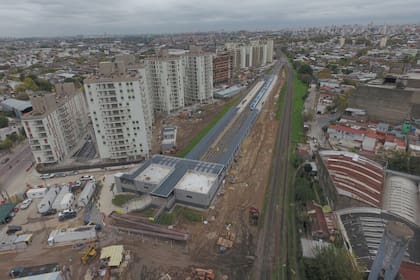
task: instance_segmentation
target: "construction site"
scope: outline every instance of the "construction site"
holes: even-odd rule
[[[185,158],[189,160],[202,160],[226,166],[223,182],[218,189],[207,208],[199,209],[192,207],[192,211],[199,213],[200,219],[188,219],[188,210],[182,215],[176,215],[173,223],[166,225],[155,221],[146,214],[147,210],[137,212],[115,211],[103,214],[101,228],[93,238],[83,239],[52,246],[48,246],[48,230],[57,228],[52,219],[28,218],[25,225],[29,227],[33,224],[41,222],[43,226],[32,231],[33,239],[30,246],[24,249],[0,254],[0,262],[9,264],[0,268],[0,275],[10,274],[10,267],[21,267],[23,263],[28,271],[34,266],[58,262],[63,279],[244,279],[248,278],[256,258],[256,246],[261,225],[266,190],[268,183],[270,168],[279,122],[276,118],[277,103],[284,78],[278,66],[278,74],[265,87],[263,83],[254,83],[249,90],[240,94],[241,98],[231,112],[227,112],[224,126],[216,127],[217,133],[209,131],[213,144],[206,150],[199,153],[193,149]],[[65,225],[77,227],[83,225],[82,217],[78,217]],[[212,111],[206,118],[208,122],[224,104],[212,107]],[[103,193],[98,193],[95,204],[104,204],[106,198]],[[111,185],[105,184],[102,191],[111,189]],[[190,127],[193,133],[196,125],[191,123]],[[178,148],[184,146],[181,139]]]

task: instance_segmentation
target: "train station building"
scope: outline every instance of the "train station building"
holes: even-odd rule
[[[202,208],[207,208],[211,203],[219,188],[223,183],[225,175],[225,165],[200,161],[163,155],[155,155],[132,173],[120,173],[115,176],[116,187],[118,192],[130,192],[140,194],[148,194],[166,203],[167,208],[171,208],[174,203],[179,203]]]

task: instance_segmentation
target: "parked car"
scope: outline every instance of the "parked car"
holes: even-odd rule
[[[22,230],[22,226],[17,226],[12,225],[8,226],[8,228],[6,232],[6,234],[10,235],[20,231]]]
[[[59,213],[58,217],[59,221],[63,221],[69,219],[75,218],[77,216],[77,212],[72,209],[68,209],[66,210],[65,210]]]
[[[40,179],[47,179],[52,178],[56,175],[52,174],[41,174],[40,177]]]
[[[59,173],[55,173],[54,176],[55,177],[65,177],[68,175],[64,172],[57,172]]]
[[[57,213],[57,210],[53,208],[50,208],[50,209],[43,213],[42,212],[42,216],[48,216],[53,215]]]
[[[31,200],[30,198],[25,200],[21,203],[20,208],[21,210],[29,208],[30,204],[31,206],[32,200],[32,198]]]
[[[95,177],[90,175],[83,175],[85,176],[81,176],[80,180],[83,181],[88,181],[95,180]]]
[[[9,158],[5,158],[1,160],[1,164],[3,164],[7,163],[10,159]]]
[[[81,181],[77,181],[71,184],[70,185],[70,190],[73,194],[74,193],[82,189],[83,187],[83,183]]]
[[[80,173],[77,171],[70,171],[66,173],[68,177],[69,176],[77,175]]]

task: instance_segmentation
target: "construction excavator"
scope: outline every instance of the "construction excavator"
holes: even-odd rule
[[[82,263],[86,265],[87,264],[94,258],[97,256],[97,252],[95,246],[91,245],[90,245],[86,251],[85,250],[81,258]]]

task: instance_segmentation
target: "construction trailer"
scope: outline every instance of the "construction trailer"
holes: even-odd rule
[[[96,239],[96,232],[94,224],[93,226],[83,226],[75,228],[66,228],[54,230],[50,234],[48,240],[48,244],[51,246],[56,245],[62,243],[70,243],[76,241],[87,241]]]
[[[50,188],[38,205],[38,212],[41,214],[46,212],[50,209],[51,209],[54,202],[59,192],[60,192],[60,188],[58,187],[50,187]]]
[[[49,263],[51,264],[46,264],[34,266],[26,267],[15,267],[10,270],[9,274],[10,278],[15,279],[47,279],[60,280],[63,278],[51,277],[49,278],[45,276],[50,276],[51,273],[60,274],[60,265],[57,263]],[[37,276],[41,276],[37,278],[34,277]]]
[[[29,189],[26,193],[27,198],[34,199],[41,199],[45,196],[48,191],[48,189],[46,188],[35,188],[33,189]]]
[[[87,182],[83,190],[79,196],[77,203],[78,205],[83,207],[87,205],[92,197],[96,189],[96,185],[95,182],[91,181],[90,181],[88,182]]]
[[[60,208],[62,200],[63,200],[64,196],[70,193],[70,189],[68,185],[63,185],[54,202],[52,206],[53,209],[60,210],[65,210]]]
[[[74,195],[72,193],[68,193],[64,195],[57,209],[59,211],[72,208],[74,201]]]

